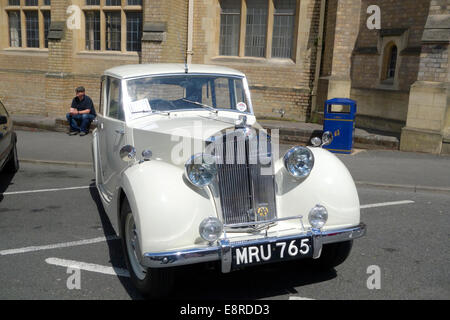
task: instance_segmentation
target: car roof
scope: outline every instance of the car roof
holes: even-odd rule
[[[142,64],[124,65],[108,69],[103,74],[123,79],[164,74],[185,74],[185,64],[162,63],[160,64]],[[241,72],[227,67],[211,65],[193,64],[188,64],[188,73],[203,74],[216,74],[240,76],[244,77],[245,75]]]

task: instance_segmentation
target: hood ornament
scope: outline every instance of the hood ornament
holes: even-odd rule
[[[236,120],[235,125],[236,128],[244,128],[248,127],[247,120],[247,116],[245,115],[240,115],[238,120]]]

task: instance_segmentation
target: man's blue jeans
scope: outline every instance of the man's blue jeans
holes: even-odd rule
[[[88,127],[90,123],[95,117],[94,115],[90,114],[72,115],[69,113],[67,113],[66,117],[70,125],[70,131],[77,131],[84,132],[88,133]],[[80,126],[79,127],[78,122],[81,122]]]

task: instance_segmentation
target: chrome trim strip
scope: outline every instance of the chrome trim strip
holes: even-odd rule
[[[300,220],[304,217],[301,215],[297,216],[295,216],[282,218],[278,218],[265,221],[259,221],[242,223],[228,224],[224,224],[224,227],[231,228],[246,227],[250,227],[254,225],[263,225],[276,223],[276,222],[289,220],[300,219]]]
[[[366,235],[366,231],[367,229],[365,224],[363,223],[362,222],[359,226],[355,227],[351,227],[343,229],[337,230],[327,231],[322,233],[322,238],[323,244],[326,244],[340,242],[359,238],[365,235]]]
[[[220,252],[221,266],[222,273],[228,273],[231,271],[232,261],[232,246],[229,240],[230,239],[222,239],[224,240],[219,240],[219,242],[221,250]]]
[[[321,232],[319,229],[312,229],[313,247],[313,259],[318,259],[320,256],[322,251],[323,245],[322,233]]]
[[[219,260],[220,259],[218,247],[214,246],[209,247],[187,249],[178,251],[174,251],[154,253],[144,253],[142,261],[143,265],[148,267],[155,268],[159,268],[192,264],[201,263]]]
[[[363,223],[354,227],[323,232],[317,229],[313,229],[305,233],[280,237],[266,237],[258,239],[246,240],[233,243],[229,238],[221,239],[218,241],[216,246],[209,246],[187,249],[176,251],[152,253],[146,253],[143,255],[142,262],[144,266],[152,268],[160,268],[171,267],[215,261],[221,261],[221,268],[223,273],[227,273],[231,271],[232,259],[232,250],[233,246],[239,246],[245,243],[245,245],[258,245],[273,242],[286,240],[300,236],[309,237],[313,237],[313,258],[316,259],[320,257],[321,251],[323,244],[335,243],[360,238],[366,234],[366,225]]]

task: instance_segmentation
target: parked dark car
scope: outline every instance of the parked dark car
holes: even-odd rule
[[[14,173],[18,171],[19,167],[19,163],[17,153],[17,136],[13,130],[13,126],[12,121],[4,105],[0,102],[0,171],[5,172]]]

